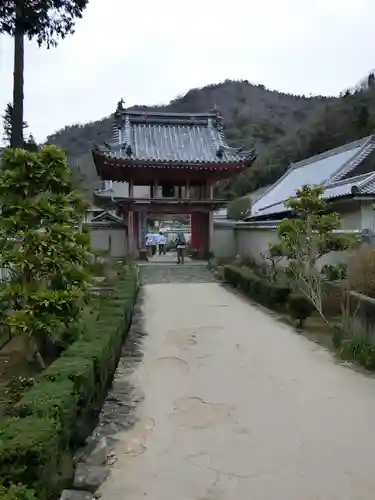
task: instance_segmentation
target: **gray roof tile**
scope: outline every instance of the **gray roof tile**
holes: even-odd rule
[[[116,113],[116,126],[114,130],[114,142],[104,152],[110,157],[133,161],[157,162],[170,163],[211,163],[227,164],[249,162],[254,160],[255,156],[254,151],[248,152],[228,146],[224,136],[220,115],[216,113],[196,114],[174,113],[162,113],[138,111],[121,110]]]
[[[296,191],[304,185],[322,185],[327,186],[349,174],[375,149],[375,141],[373,135],[334,149],[291,165],[285,174],[259,197],[254,202],[251,212],[253,217],[257,217],[274,214],[285,211],[285,201],[290,197],[295,195]]]
[[[357,195],[370,194],[374,194],[375,180],[375,172],[365,174],[356,176],[338,181],[328,185],[325,187],[324,196],[327,200],[349,195],[354,194],[352,190],[355,186],[357,189]]]

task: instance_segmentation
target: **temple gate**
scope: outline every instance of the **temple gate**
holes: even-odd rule
[[[216,182],[229,178],[241,172],[252,164],[255,158],[254,151],[248,152],[228,146],[224,136],[222,119],[217,109],[210,113],[166,113],[125,109],[121,100],[114,115],[113,142],[100,146],[95,146],[92,153],[97,172],[102,180],[127,184],[127,192],[123,195],[103,193],[96,193],[96,199],[100,199],[100,203],[116,207],[117,214],[123,217],[127,225],[128,249],[134,256],[142,246],[142,233],[145,229],[146,219],[150,214],[191,214],[191,248],[198,250],[200,257],[204,258],[212,251],[213,235],[213,213],[227,201],[214,199],[214,186]],[[134,189],[140,186],[146,187],[141,196],[136,194]]]

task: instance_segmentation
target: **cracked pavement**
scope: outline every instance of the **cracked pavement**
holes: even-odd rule
[[[167,284],[148,284],[143,287],[144,336],[139,347],[144,355],[131,372],[125,370],[120,376],[136,390],[139,402],[135,410],[135,425],[117,430],[113,450],[117,460],[112,467],[110,476],[100,489],[103,500],[138,500],[146,498],[163,500],[373,500],[375,488],[374,460],[375,438],[374,426],[375,404],[375,380],[338,364],[328,352],[216,283],[171,283]]]

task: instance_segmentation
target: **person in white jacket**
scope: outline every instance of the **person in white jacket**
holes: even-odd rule
[[[153,254],[152,249],[154,240],[154,236],[153,233],[149,232],[146,236],[146,242],[145,240],[147,251],[148,256],[152,256]]]
[[[163,255],[162,254],[166,255],[166,237],[164,236],[162,232],[160,232],[158,236],[158,243],[159,255]]]

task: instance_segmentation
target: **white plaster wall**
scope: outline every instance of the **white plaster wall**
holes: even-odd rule
[[[213,241],[213,251],[215,256],[221,258],[228,258],[237,256],[236,232],[233,226],[217,223],[219,222],[214,222]]]
[[[356,207],[354,208],[356,209],[349,211],[343,211],[339,212],[340,214],[342,225],[342,229],[348,229],[352,230],[361,229],[362,227],[362,221],[361,223],[362,216],[361,211],[361,207],[360,205]]]
[[[375,211],[373,207],[375,205],[375,201],[370,199],[361,199],[353,200],[342,201],[333,204],[333,210],[340,214],[343,229],[360,230],[369,229],[367,230],[375,231]]]
[[[110,256],[113,257],[120,258],[126,256],[128,252],[127,245],[127,239],[126,232],[125,228],[91,228],[91,245],[93,250],[104,251],[109,252]]]
[[[239,228],[236,230],[237,234],[237,253],[245,257],[250,257],[256,261],[262,262],[263,258],[262,255],[267,254],[269,249],[269,245],[279,242],[279,238],[276,229],[269,229]],[[332,252],[326,255],[319,260],[319,265],[322,266],[326,264],[335,264],[339,262],[346,262],[348,257],[346,252]],[[279,264],[285,264],[287,261],[283,261]]]
[[[279,240],[276,229],[268,228],[255,228],[243,223],[240,223],[233,227],[216,222],[214,229],[214,254],[218,257],[234,257],[239,254],[242,257],[249,257],[260,263],[263,261],[262,255],[268,254],[269,245],[276,244]],[[330,264],[347,261],[347,254],[344,252],[331,252],[320,260],[319,265]]]
[[[236,230],[237,234],[237,253],[244,257],[250,257],[255,260],[260,261],[262,257],[261,255],[268,252],[269,244],[276,244],[279,240],[276,231],[273,229],[263,229],[244,227],[240,227]]]
[[[375,203],[374,200],[362,200],[361,207],[361,228],[363,229],[367,229],[373,231],[375,231],[375,211],[373,207],[375,207]]]
[[[129,184],[126,182],[121,182],[113,181],[112,184],[112,188],[115,197],[128,197],[129,195]],[[133,196],[136,197],[149,197],[149,187],[147,186],[137,186],[135,185],[133,189]]]

